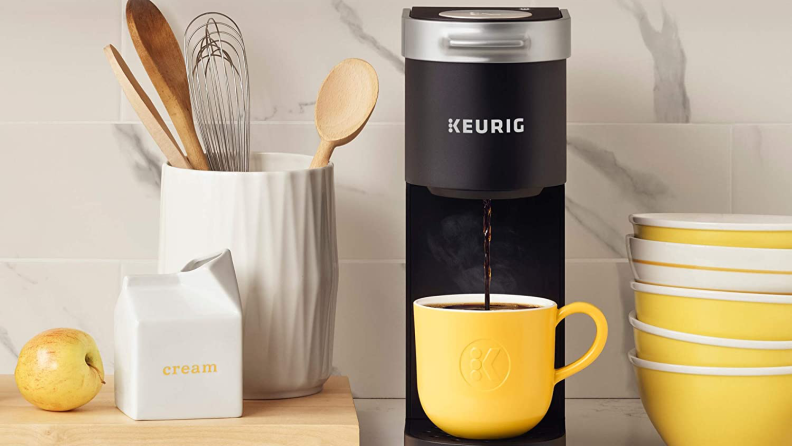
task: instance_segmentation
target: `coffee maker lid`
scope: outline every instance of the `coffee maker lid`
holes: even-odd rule
[[[459,63],[530,63],[565,59],[571,56],[571,20],[567,10],[556,8],[529,8],[415,7],[403,10],[402,23],[402,55],[409,59],[428,61]]]

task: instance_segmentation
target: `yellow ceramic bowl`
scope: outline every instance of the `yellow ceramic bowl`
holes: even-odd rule
[[[635,344],[638,357],[649,361],[681,365],[715,367],[769,367],[792,366],[792,341],[754,341],[712,337],[696,335],[660,328],[638,321],[634,312],[629,315],[630,322],[634,329]]]
[[[635,292],[635,300],[637,319],[647,324],[670,330],[705,336],[736,339],[770,341],[788,341],[792,339],[792,295],[734,293],[730,292],[699,290],[651,285],[633,282],[632,287]]]
[[[754,368],[719,368],[683,366],[652,362],[638,359],[632,351],[629,357],[635,368],[641,399],[648,416],[665,443],[670,446],[771,446],[792,445],[792,367]]]
[[[665,242],[702,245],[759,248],[792,249],[792,216],[784,216],[735,214],[635,214],[629,217],[634,226],[635,236],[641,239]]]

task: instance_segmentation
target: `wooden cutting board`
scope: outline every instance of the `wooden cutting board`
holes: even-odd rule
[[[107,378],[108,383],[92,402],[74,411],[62,413],[48,412],[36,408],[25,401],[18,391],[12,375],[0,375],[0,444],[20,446],[182,446],[359,446],[359,427],[348,379],[335,375],[327,381],[322,392],[308,397],[280,400],[245,400],[243,418],[203,420],[135,421],[127,417],[114,406],[113,376]]]

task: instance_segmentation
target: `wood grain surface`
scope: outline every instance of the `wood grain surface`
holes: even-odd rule
[[[92,402],[71,412],[48,412],[35,408],[22,398],[11,375],[0,375],[0,444],[20,446],[139,446],[321,446],[359,446],[359,427],[348,379],[338,376],[330,377],[321,393],[308,397],[280,400],[245,400],[243,417],[230,419],[148,421],[133,421],[115,407],[112,376],[108,377],[107,384]]]

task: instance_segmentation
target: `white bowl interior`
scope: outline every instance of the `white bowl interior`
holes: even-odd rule
[[[695,298],[716,300],[737,301],[764,303],[792,304],[792,295],[781,294],[749,293],[743,293],[724,291],[698,290],[694,289],[654,285],[637,282],[631,282],[631,288],[635,291],[660,295]]]
[[[792,350],[792,341],[765,341],[745,340],[705,336],[692,334],[676,331],[654,326],[640,321],[636,318],[636,312],[632,311],[629,316],[630,324],[637,330],[654,335],[670,339],[698,344],[723,347],[747,349],[768,350]]]
[[[776,274],[757,272],[730,271],[694,268],[683,268],[643,262],[630,262],[636,282],[651,284],[667,287],[701,290],[713,290],[723,294],[722,300],[789,303],[789,297],[788,293],[792,293],[792,274]],[[689,293],[691,297],[705,297]],[[779,295],[785,295],[787,299],[778,298]],[[746,292],[750,296],[738,296]],[[769,294],[769,297],[756,297]]]
[[[637,357],[635,348],[628,353],[629,360],[635,367],[664,372],[694,375],[717,376],[765,376],[792,375],[792,366],[778,367],[746,368],[701,367],[695,366],[687,366],[655,362],[644,360]]]
[[[630,215],[630,222],[637,225],[646,226],[685,229],[714,230],[741,231],[792,231],[792,216],[768,215],[738,214],[681,213],[647,213]]]
[[[661,242],[636,238],[632,235],[628,235],[626,239],[629,257],[631,261],[660,263],[670,266],[683,266],[714,269],[726,269],[736,272],[750,273],[759,272],[787,273],[792,276],[792,249],[776,249],[728,247]]]

